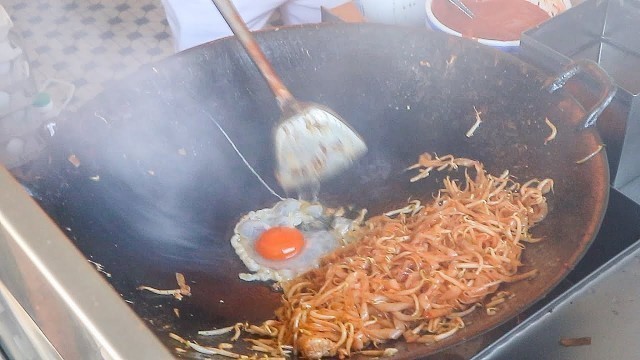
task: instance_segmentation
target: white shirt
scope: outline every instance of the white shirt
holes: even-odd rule
[[[233,34],[211,0],[162,0],[168,22],[172,31],[175,49],[179,51]],[[350,0],[234,0],[232,1],[251,30],[263,28],[276,9],[280,8],[282,22],[289,25],[307,23],[317,23],[321,21],[320,6],[332,8],[348,2]]]

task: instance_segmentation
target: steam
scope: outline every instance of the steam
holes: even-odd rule
[[[210,105],[192,90],[198,86],[189,78],[171,86],[171,74],[151,68],[152,77],[133,78],[134,86],[112,89],[112,96],[103,97],[97,107],[75,116],[56,134],[65,138],[60,142],[83,162],[78,169],[82,183],[78,197],[85,207],[91,208],[86,217],[91,224],[100,223],[104,233],[96,236],[103,241],[133,248],[147,256],[197,267],[202,264],[228,261],[221,251],[210,251],[211,244],[217,248],[228,246],[227,232],[240,214],[247,212],[252,206],[283,197],[261,176],[269,166],[261,161],[263,152],[244,152],[252,157],[246,158],[241,150],[255,143],[251,140],[263,130],[225,125],[224,111]]]

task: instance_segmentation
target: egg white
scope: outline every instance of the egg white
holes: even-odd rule
[[[345,244],[346,234],[355,228],[361,219],[354,220],[338,216],[328,216],[328,212],[334,209],[326,209],[321,205],[293,199],[286,199],[279,202],[270,208],[250,212],[241,218],[235,227],[231,243],[236,253],[251,273],[239,273],[241,279],[247,281],[285,281],[318,266],[320,258],[325,255]],[[255,251],[255,242],[265,230],[279,226],[297,228],[303,233],[305,244],[299,253],[289,259],[277,261],[264,258]]]

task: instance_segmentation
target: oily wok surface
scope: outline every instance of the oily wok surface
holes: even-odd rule
[[[204,344],[215,343],[196,335],[198,330],[227,326],[240,321],[256,322],[270,318],[281,297],[266,284],[241,282],[237,274],[246,270],[228,242],[236,222],[245,212],[271,206],[278,200],[250,172],[211,119],[216,120],[263,179],[284,196],[274,180],[271,130],[280,113],[266,85],[234,39],[229,38],[192,49],[143,69],[60,121],[51,152],[35,168],[41,174],[27,185],[42,206],[88,259],[101,263],[110,275],[109,282],[172,350],[178,344],[167,337],[171,331]],[[601,142],[595,130],[577,130],[585,112],[563,89],[552,94],[542,88],[547,75],[511,56],[469,41],[425,30],[373,25],[334,24],[288,28],[258,33],[258,39],[287,85],[299,99],[325,104],[340,114],[362,135],[369,147],[368,154],[342,175],[324,183],[319,196],[324,205],[366,207],[371,215],[401,207],[410,198],[428,201],[446,173],[436,173],[419,183],[408,183],[413,173],[404,171],[423,151],[479,159],[495,176],[507,169],[521,182],[534,177],[555,179],[554,193],[549,196],[550,214],[532,233],[545,241],[526,247],[523,270],[540,269],[537,278],[501,287],[516,294],[492,317],[479,310],[464,319],[467,325],[452,337],[431,346],[392,344],[400,350],[397,359],[424,356],[478,335],[510,319],[550,291],[578,261],[598,231],[608,197],[608,170],[604,151],[582,165],[574,163],[594,151]],[[134,290],[140,285],[175,289],[174,272],[184,273],[193,293],[181,301]],[[475,121],[474,105],[484,120],[471,138],[464,135]],[[545,145],[544,140],[551,132],[544,120],[548,117],[558,128],[557,138]],[[73,154],[80,163],[76,168],[68,159]]]

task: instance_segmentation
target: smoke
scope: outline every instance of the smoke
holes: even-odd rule
[[[208,93],[197,91],[201,83],[196,72],[177,83],[173,72],[149,67],[124,84],[115,87],[77,114],[72,115],[61,124],[58,132],[66,152],[79,158],[81,165],[74,174],[83,185],[85,206],[101,207],[109,219],[94,219],[114,222],[111,228],[122,228],[112,235],[130,238],[120,240],[144,243],[150,253],[164,257],[188,256],[191,262],[209,263],[223,259],[214,248],[228,246],[229,232],[241,214],[277,200],[279,196],[270,184],[274,184],[270,132],[271,122],[265,121],[249,127],[255,117],[242,124],[243,115],[238,117],[235,101],[223,107],[211,101]],[[251,108],[240,107],[241,113],[254,112]]]

